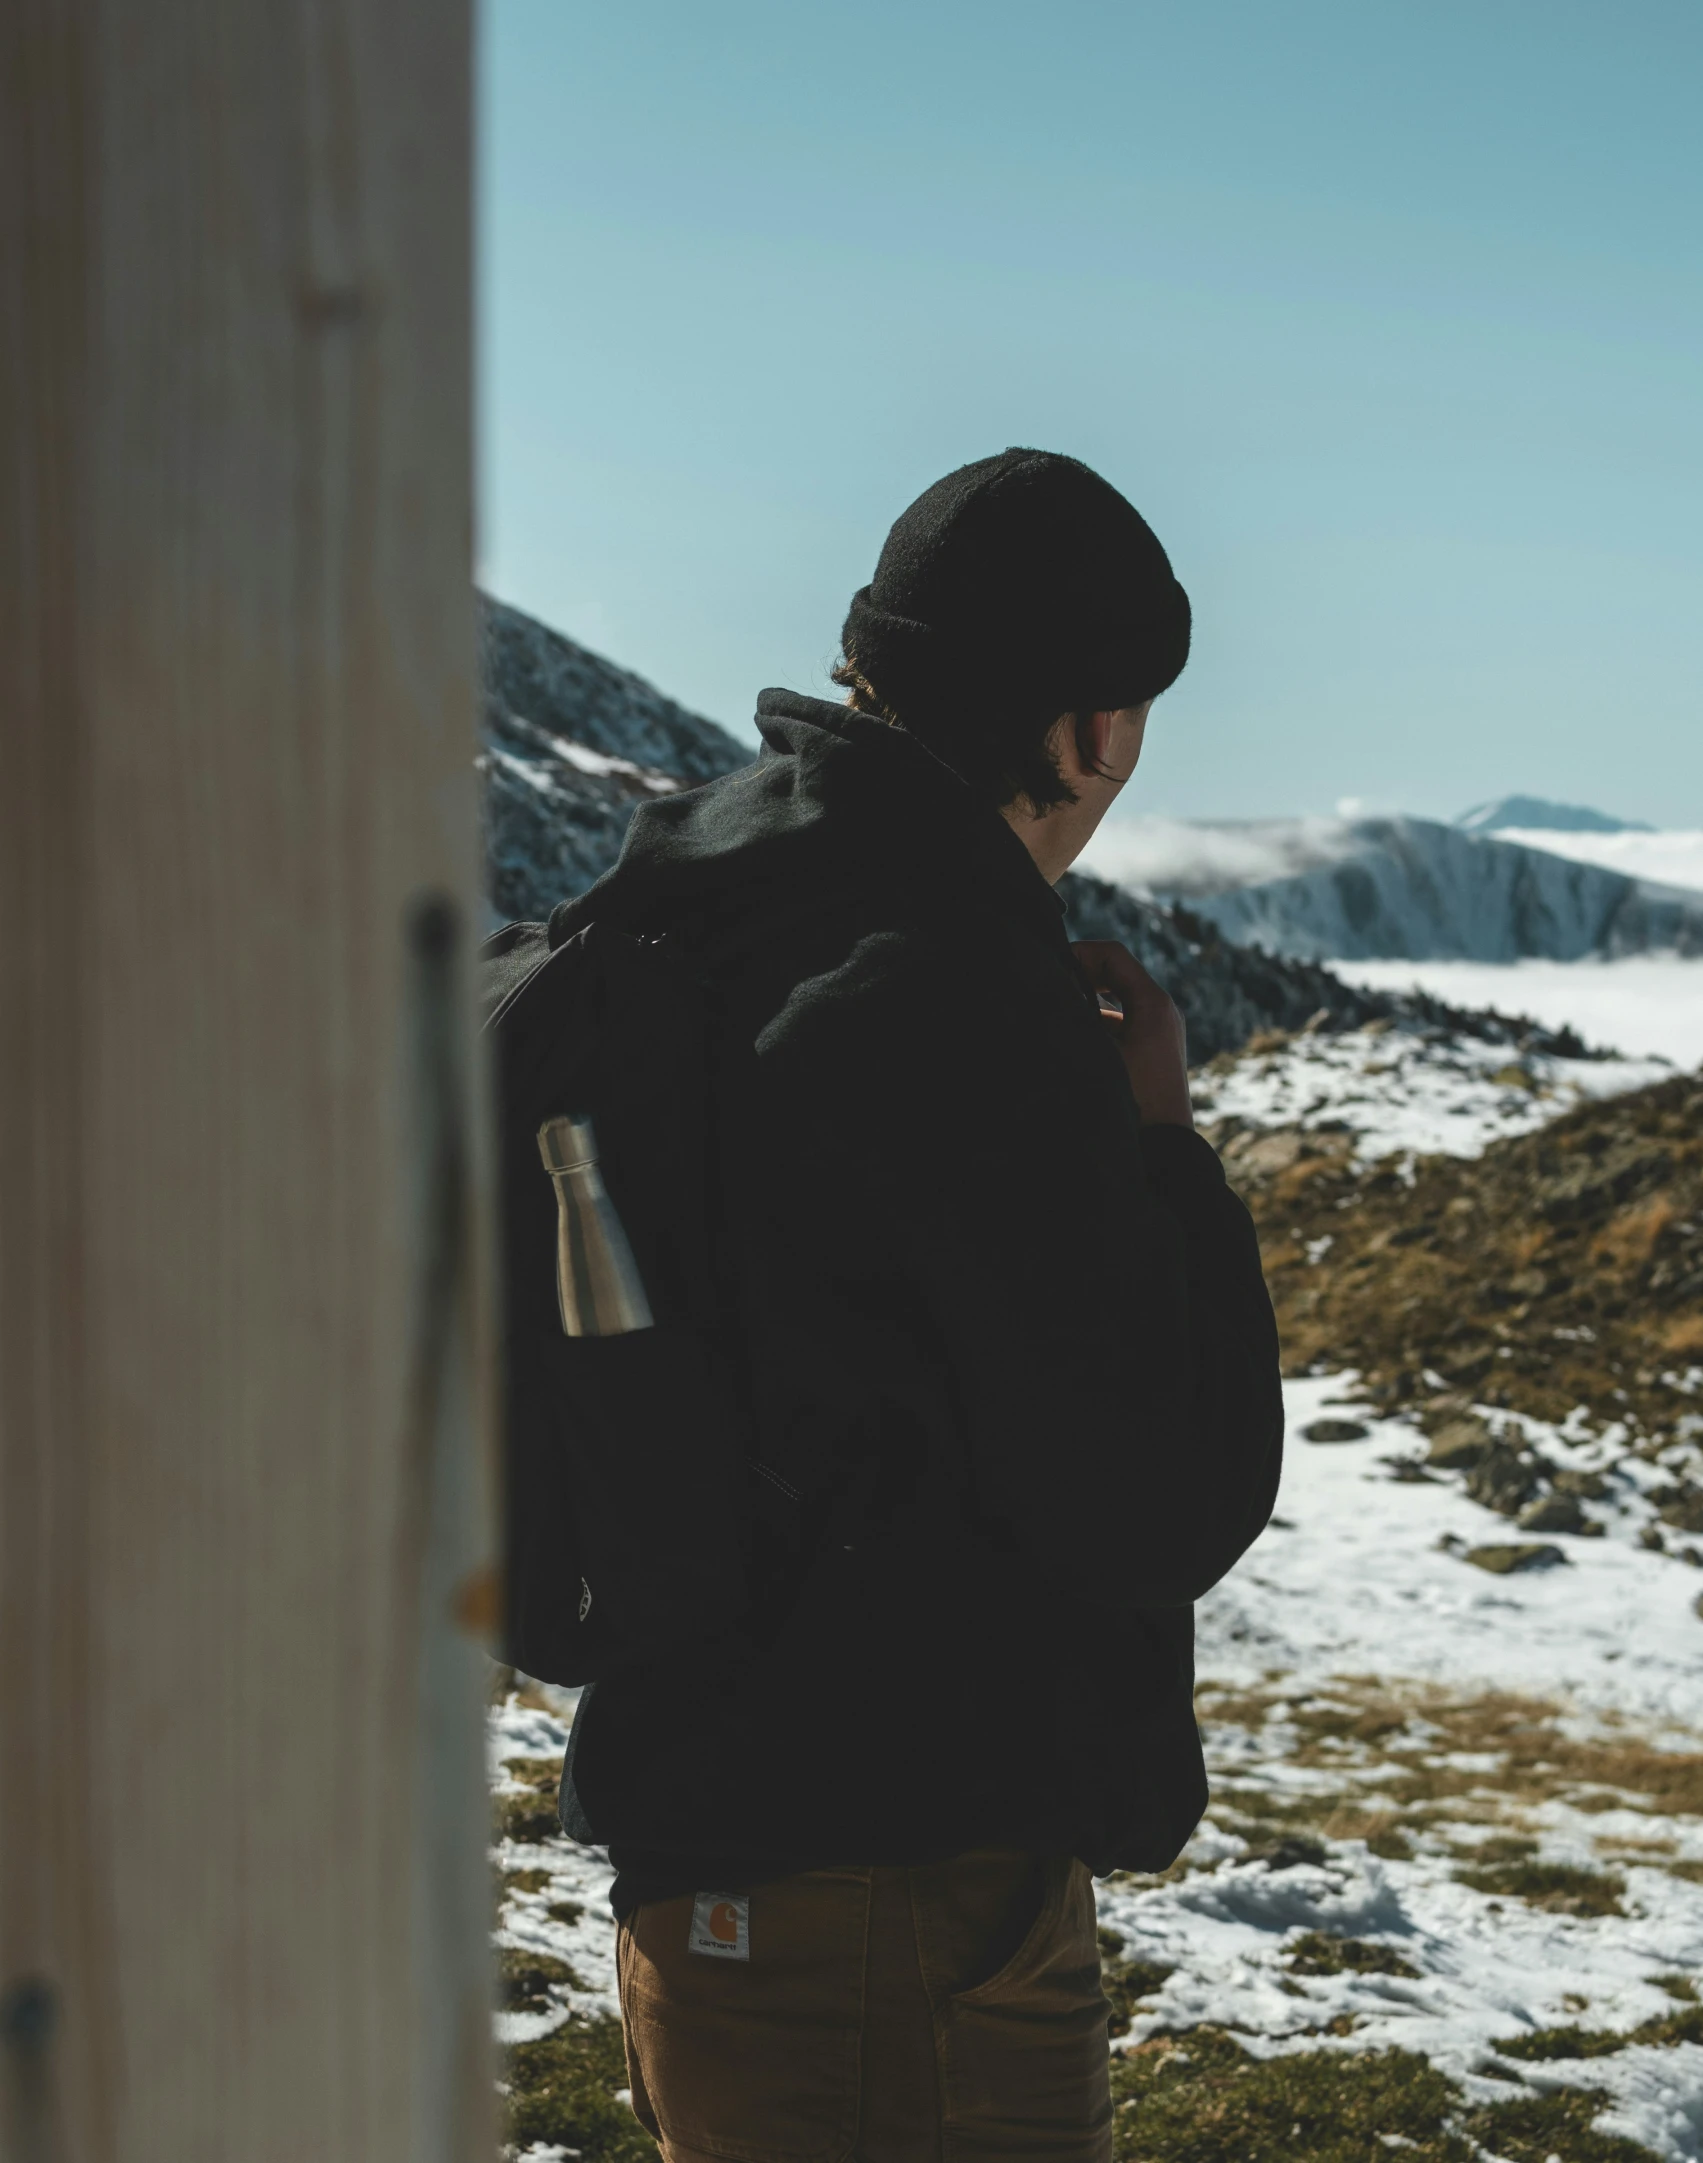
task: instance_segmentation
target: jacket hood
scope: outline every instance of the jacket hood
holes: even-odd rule
[[[1062,905],[1003,816],[974,797],[964,782],[916,738],[878,719],[820,699],[771,688],[760,695],[755,719],[764,747],[753,764],[700,787],[644,803],[633,814],[618,862],[588,892],[557,907],[550,920],[550,945],[556,948],[593,920],[633,931],[659,929],[678,912],[707,903],[734,911],[776,900],[815,900],[867,891],[979,889],[983,905],[998,896],[1030,911],[1058,937]]]

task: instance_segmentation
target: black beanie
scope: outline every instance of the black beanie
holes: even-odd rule
[[[1088,466],[1067,456],[1017,446],[962,467],[932,485],[894,522],[870,584],[854,596],[842,635],[847,658],[894,712],[926,738],[934,733],[921,717],[971,720],[971,708],[1056,715],[1139,705],[1170,686],[1187,661],[1190,637],[1190,604],[1156,536],[1130,502]]]

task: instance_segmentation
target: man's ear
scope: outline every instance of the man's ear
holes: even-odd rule
[[[1105,774],[1108,769],[1114,719],[1113,711],[1103,710],[1066,717],[1065,740],[1074,754],[1076,763],[1076,778]]]

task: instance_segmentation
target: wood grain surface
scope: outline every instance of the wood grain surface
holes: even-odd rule
[[[486,1553],[476,1169],[468,1166],[469,1029],[437,914],[409,952],[410,911],[437,895],[472,923],[475,836],[469,450],[469,26],[466,0],[15,0],[0,31],[0,405],[5,457],[0,599],[0,2128],[19,2163],[431,2163],[491,2154],[477,1614]]]

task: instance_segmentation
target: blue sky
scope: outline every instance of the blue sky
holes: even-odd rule
[[[1518,788],[1675,825],[1703,825],[1703,9],[1693,0],[1175,0],[1118,6],[1090,0],[865,0],[856,9],[806,0],[484,0],[481,69],[481,577],[490,587],[743,733],[763,684],[824,690],[845,606],[900,508],[943,470],[1016,441],[1069,451],[1099,466],[1155,524],[1196,604],[1196,658],[1158,710],[1129,807],[1198,817],[1326,810],[1343,797],[1440,816]]]

